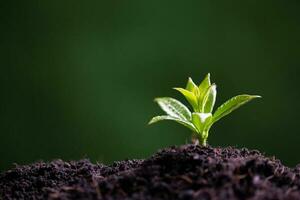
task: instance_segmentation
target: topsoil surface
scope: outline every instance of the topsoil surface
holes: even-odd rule
[[[129,199],[138,200],[167,199],[185,200],[196,199],[207,200],[220,199],[224,200],[247,199],[257,199],[272,200],[279,199],[289,200],[300,199],[300,167],[289,168],[281,164],[281,162],[273,158],[267,158],[257,151],[244,149],[203,147],[192,145],[183,145],[185,146],[167,148],[158,152],[148,159],[144,160],[128,160],[116,162],[110,166],[99,164],[93,164],[87,160],[67,162],[56,160],[49,163],[41,162],[26,166],[17,166],[13,169],[0,174],[0,199],[50,199],[54,200],[73,199],[97,199],[110,200],[119,199],[125,200]]]

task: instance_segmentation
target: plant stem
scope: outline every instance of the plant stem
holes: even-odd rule
[[[207,146],[207,140],[205,139],[201,141],[201,145],[205,147]]]
[[[199,138],[199,141],[200,145],[205,146],[203,147],[207,146],[208,131],[203,131]]]
[[[191,140],[192,144],[197,145],[199,145],[199,137],[196,135],[198,134],[193,132],[192,135]]]
[[[200,145],[205,147],[207,144],[207,139],[201,138],[199,138],[199,143]]]
[[[191,139],[192,144],[196,145],[205,146],[203,147],[207,146],[207,143],[208,131],[203,132],[199,137],[199,134],[194,132],[193,133]]]

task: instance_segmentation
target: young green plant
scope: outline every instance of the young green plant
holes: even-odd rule
[[[163,111],[165,111],[166,115],[158,116],[152,118],[149,124],[152,124],[164,120],[171,120],[183,125],[188,128],[192,130],[195,135],[197,135],[198,140],[201,145],[206,146],[210,128],[216,122],[241,106],[256,98],[261,98],[257,95],[249,95],[245,94],[236,96],[227,101],[217,108],[215,112],[213,113],[214,106],[216,101],[217,92],[216,88],[216,84],[211,84],[210,78],[210,74],[207,74],[203,81],[202,81],[198,87],[190,77],[187,83],[186,88],[173,88],[180,92],[186,99],[193,109],[193,113],[183,104],[179,101],[173,98],[165,97],[155,98],[155,103],[156,101]]]

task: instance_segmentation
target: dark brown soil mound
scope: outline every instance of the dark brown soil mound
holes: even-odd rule
[[[207,200],[220,199],[271,199],[284,199],[289,200],[300,199],[300,168],[291,169],[282,165],[278,160],[265,157],[257,151],[250,151],[246,149],[201,147],[192,145],[186,145],[179,147],[173,147],[165,149],[145,160],[130,160],[117,162],[110,166],[106,166],[99,164],[92,164],[87,160],[75,162],[65,162],[58,160],[48,163],[41,162],[28,166],[19,166],[0,175],[0,199],[54,199],[103,199],[107,200],[120,199],[137,199],[141,200],[160,199],[180,199],[184,200],[195,199]]]

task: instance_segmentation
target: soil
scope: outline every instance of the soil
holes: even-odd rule
[[[130,199],[137,200],[168,199],[189,200],[194,199],[209,200],[220,199],[224,200],[247,199],[257,199],[272,200],[279,199],[289,200],[300,199],[300,167],[289,168],[281,164],[279,160],[266,157],[256,150],[238,149],[230,147],[224,148],[201,147],[194,145],[182,145],[184,146],[167,148],[158,152],[148,159],[142,160],[128,160],[116,162],[110,166],[99,164],[93,164],[87,160],[65,162],[61,160],[56,160],[49,163],[41,162],[26,166],[17,166],[13,169],[0,174],[0,199],[49,199],[53,200],[74,199],[95,199],[112,200],[119,199],[125,200]]]

